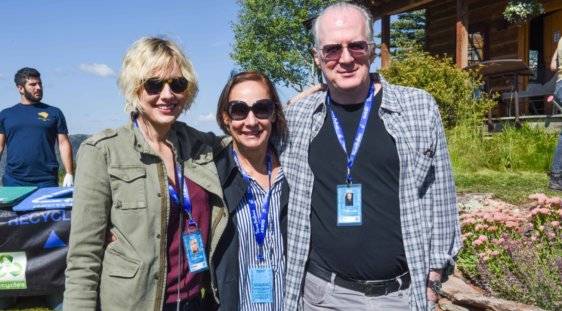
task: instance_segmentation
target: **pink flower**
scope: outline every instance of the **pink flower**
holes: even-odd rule
[[[514,228],[518,227],[518,223],[513,221],[507,221],[506,223],[506,227],[509,228]]]
[[[547,215],[551,214],[550,213],[550,210],[547,208],[542,208],[538,209],[540,214]]]
[[[554,232],[549,232],[548,235],[549,238],[553,238],[557,236],[556,235]]]
[[[491,226],[487,228],[487,231],[490,232],[494,232],[498,230],[498,227],[496,226]]]
[[[545,227],[546,226],[542,225],[537,229],[542,232],[543,230],[544,232]]]
[[[463,237],[464,237],[468,238],[473,236],[474,234],[472,232],[468,232],[464,234]]]
[[[477,239],[472,242],[472,246],[479,246],[483,244],[483,242],[481,240]]]
[[[489,249],[488,249],[485,251],[486,255],[491,255],[492,253],[493,252]]]
[[[499,254],[499,252],[497,251],[493,251],[492,254],[492,256],[497,257]]]
[[[478,239],[482,241],[483,242],[484,242],[488,241],[488,237],[484,235],[480,235]]]

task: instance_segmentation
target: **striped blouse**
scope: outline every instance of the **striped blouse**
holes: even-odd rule
[[[268,225],[263,248],[266,266],[271,267],[273,275],[273,303],[262,303],[252,304],[251,299],[250,268],[260,267],[265,264],[258,261],[258,248],[253,229],[249,205],[246,194],[236,209],[237,227],[239,239],[239,284],[240,310],[265,311],[283,309],[284,287],[285,261],[283,247],[283,238],[281,233],[280,222],[282,182],[284,177],[281,169],[272,185],[272,192],[269,206]],[[250,177],[251,190],[256,202],[256,207],[260,210],[267,196],[267,192],[255,180]]]

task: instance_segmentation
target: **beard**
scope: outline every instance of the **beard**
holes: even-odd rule
[[[24,95],[27,100],[34,103],[36,102],[40,102],[42,98],[42,92],[40,92],[38,96],[34,96],[31,92],[29,92],[26,90],[24,90]]]

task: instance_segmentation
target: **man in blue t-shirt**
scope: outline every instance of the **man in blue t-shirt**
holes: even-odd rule
[[[73,186],[73,170],[72,147],[68,137],[68,131],[64,115],[58,108],[50,106],[41,102],[43,94],[42,82],[38,70],[26,67],[19,70],[16,74],[14,80],[21,97],[21,102],[0,112],[0,158],[7,145],[7,162],[2,180],[3,186],[23,186],[54,187],[58,186],[58,171],[59,167],[55,152],[55,144],[57,141],[61,157],[66,173],[63,183],[65,187]],[[46,296],[47,303],[50,308],[56,310],[62,310],[63,293],[59,291]],[[6,309],[15,302],[15,298],[5,297],[0,299],[0,309]]]
[[[25,186],[54,187],[58,186],[58,171],[59,167],[54,148],[56,142],[58,142],[59,150],[66,173],[62,186],[73,186],[73,170],[72,147],[68,137],[67,125],[63,114],[61,110],[41,102],[43,91],[40,73],[32,68],[24,67],[17,72],[14,79],[18,90],[21,95],[21,102],[0,112],[0,157],[7,145],[7,162],[2,180],[3,186]]]

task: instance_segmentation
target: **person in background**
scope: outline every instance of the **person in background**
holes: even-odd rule
[[[55,143],[57,143],[66,174],[63,181],[62,187],[69,187],[73,185],[73,170],[72,147],[68,137],[68,131],[64,115],[60,109],[41,102],[43,95],[43,88],[40,73],[34,68],[24,67],[15,74],[14,80],[21,97],[20,103],[0,111],[0,158],[6,147],[7,153],[5,170],[2,180],[2,186],[19,186],[58,187],[59,164],[55,152]],[[52,309],[61,310],[62,306],[63,292],[58,292],[46,296],[47,305]],[[0,309],[5,309],[15,303],[15,298],[0,298]]]
[[[562,133],[561,131],[558,141],[553,157],[552,161],[552,165],[550,174],[550,181],[548,187],[553,190],[562,191]],[[550,70],[557,73],[556,83],[554,93],[554,100],[558,103],[562,103],[562,38],[558,42],[557,47],[552,57],[550,65]]]
[[[142,37],[131,46],[124,57],[118,84],[126,100],[125,110],[130,113],[130,122],[117,129],[108,129],[86,140],[79,149],[72,221],[66,273],[64,310],[206,310],[210,309],[205,303],[205,283],[209,267],[205,248],[208,244],[211,213],[215,211],[221,215],[224,205],[220,184],[213,158],[214,135],[202,133],[177,120],[181,113],[189,109],[197,93],[197,81],[191,62],[174,42],[162,38]],[[190,244],[193,239],[197,242],[197,253],[190,250],[196,247]],[[112,237],[107,245],[106,236]]]
[[[287,135],[287,127],[279,97],[272,82],[264,75],[258,72],[242,72],[233,76],[224,87],[218,102],[216,116],[218,124],[224,132],[232,137],[232,143],[216,157],[216,163],[223,189],[229,215],[226,229],[220,234],[212,232],[212,244],[218,246],[212,258],[213,266],[213,286],[216,292],[220,310],[283,310],[284,277],[285,271],[284,237],[286,233],[286,215],[289,189],[278,160],[277,151],[270,142],[275,137],[281,139]]]
[[[434,310],[443,277],[450,272],[461,245],[459,221],[452,170],[438,105],[426,91],[388,84],[379,74],[368,74],[376,51],[372,42],[372,18],[368,10],[356,4],[341,2],[327,7],[313,23],[312,30],[315,39],[314,60],[323,73],[328,90],[318,92],[294,102],[285,111],[290,135],[286,142],[278,142],[281,164],[290,187],[288,216],[285,310]],[[345,195],[350,192],[354,193],[354,206],[345,207]]]
[[[15,74],[14,80],[21,97],[21,102],[0,112],[0,157],[7,146],[7,160],[2,182],[3,186],[21,186],[58,187],[58,179],[59,167],[54,147],[57,142],[66,175],[63,181],[63,187],[69,187],[73,185],[73,170],[72,147],[68,137],[68,131],[65,118],[61,110],[41,102],[43,95],[43,88],[40,73],[34,68],[24,67]]]

